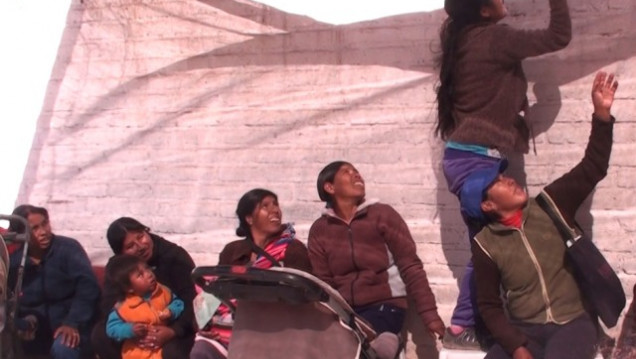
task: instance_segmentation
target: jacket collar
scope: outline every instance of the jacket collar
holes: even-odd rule
[[[379,199],[365,199],[363,203],[362,203],[357,207],[356,212],[352,219],[352,220],[366,213],[368,209],[371,205],[379,203]],[[322,213],[322,215],[328,217],[337,219],[341,221],[346,222],[346,221],[338,216],[332,208],[325,208]]]
[[[52,233],[51,242],[49,246],[45,252],[43,257],[42,260],[43,261],[50,257],[51,257],[55,250],[54,247],[55,242],[56,244],[56,239],[57,235],[53,234]],[[23,244],[16,250],[15,254],[19,257],[22,257],[23,254],[25,249],[25,245]],[[31,262],[29,258],[29,263]]]
[[[529,214],[531,201],[535,200],[529,198],[528,201],[522,210],[521,228],[517,229],[517,228],[505,225],[498,221],[492,221],[487,224],[487,226],[490,230],[494,232],[498,232],[514,230],[522,230],[528,218]]]

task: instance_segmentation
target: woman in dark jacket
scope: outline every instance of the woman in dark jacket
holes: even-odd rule
[[[236,213],[239,223],[236,233],[241,239],[228,243],[220,254],[219,265],[239,265],[266,269],[275,266],[282,266],[310,272],[311,266],[305,245],[295,238],[295,231],[291,223],[283,223],[277,195],[269,190],[257,188],[249,191],[242,196],[237,206]],[[230,308],[222,304],[210,320],[210,330],[200,330],[190,355],[190,359],[226,359],[232,331],[231,327],[224,325],[212,325],[216,322],[225,322],[227,318],[231,318]]]
[[[158,281],[172,289],[176,296],[183,300],[185,307],[182,315],[168,326],[154,326],[145,337],[139,343],[150,348],[161,347],[164,358],[172,358],[187,357],[193,343],[194,335],[194,318],[192,302],[196,294],[194,284],[191,278],[191,273],[194,268],[194,262],[188,253],[181,247],[161,237],[150,232],[149,228],[135,219],[127,217],[123,217],[114,221],[108,228],[107,237],[110,246],[115,254],[127,254],[134,255],[144,260],[153,270]],[[92,339],[94,348],[101,359],[121,358],[120,344],[107,338],[105,332],[104,316],[93,330]],[[116,296],[108,278],[105,278],[103,299],[101,308],[103,316],[107,314],[116,302]]]
[[[15,288],[18,277],[22,275],[22,280],[16,324],[24,352],[26,356],[49,355],[52,359],[70,359],[90,356],[89,334],[91,326],[94,322],[95,308],[99,298],[99,287],[87,255],[80,243],[74,239],[54,234],[51,228],[48,211],[44,208],[26,204],[16,207],[12,214],[24,218],[28,223],[28,229],[22,222],[11,221],[9,231],[21,233],[28,230],[31,234],[28,246],[20,244],[10,256],[10,262],[8,282],[9,288]],[[22,262],[25,246],[27,251],[26,263]],[[20,275],[20,266],[24,264],[23,273]]]

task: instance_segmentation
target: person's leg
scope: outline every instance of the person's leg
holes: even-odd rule
[[[376,305],[353,308],[356,313],[371,324],[372,328],[378,333],[386,332],[390,332],[395,334],[399,334],[403,328],[406,310],[389,304]]]
[[[488,332],[479,315],[478,309],[474,275],[474,270],[472,260],[470,260],[466,266],[464,275],[460,284],[457,302],[451,317],[451,325],[447,331],[443,343],[446,348],[470,349],[480,349],[489,345],[487,338]],[[465,221],[468,230],[469,242],[482,229],[481,225]]]
[[[22,322],[22,329],[26,326],[32,329],[28,330],[26,335],[22,337],[20,341],[22,350],[26,357],[34,356],[35,357],[49,354],[51,346],[53,342],[52,337],[53,333],[50,328],[49,324],[45,317],[41,316],[36,313],[30,313],[27,318],[22,318],[29,324]]]
[[[51,347],[50,351],[51,359],[81,359],[81,352],[80,347],[72,348],[67,346],[62,343],[62,336],[58,336],[54,341]]]
[[[451,317],[450,326],[445,334],[443,343],[446,348],[480,349],[480,345],[475,328],[484,333],[479,333],[486,337],[486,329],[480,319],[476,302],[476,294],[472,261],[467,264],[460,283],[457,301]],[[447,148],[444,153],[443,164],[443,171],[450,192],[458,197],[465,180],[473,171],[495,165],[501,159],[494,157],[480,155],[475,153]],[[469,243],[482,227],[469,223],[465,220],[467,226]]]
[[[508,359],[512,358],[502,347],[498,344],[494,344],[488,351],[484,359]]]
[[[98,355],[100,359],[121,359],[121,344],[111,339],[106,335],[105,322],[100,320],[93,328],[90,339],[91,341],[93,351]]]
[[[474,287],[474,277],[472,260],[470,260],[465,268],[464,275],[460,283],[458,298],[453,312],[451,318],[451,325],[459,326],[463,328],[468,327],[473,327],[475,324],[475,307],[473,304],[472,294],[475,292]]]
[[[594,358],[596,354],[597,332],[596,327],[588,315],[586,314],[564,325],[552,325],[553,329],[545,348],[545,359],[590,359]]]
[[[546,325],[534,324],[517,323],[513,325],[525,334],[528,340],[525,346],[535,359],[539,359],[544,357],[544,349],[546,333]],[[513,357],[505,351],[501,345],[495,343],[495,344],[490,347],[484,359],[506,359]]]
[[[394,359],[400,348],[401,341],[400,336],[404,323],[406,310],[389,304],[382,304],[363,307],[353,308],[356,313],[368,322],[369,322],[378,335],[370,344],[379,359]]]
[[[484,359],[509,359],[513,357],[510,355],[498,344],[493,344],[488,351]],[[526,347],[530,352],[535,359],[543,358],[543,350],[541,346],[537,343],[531,340],[526,345]]]

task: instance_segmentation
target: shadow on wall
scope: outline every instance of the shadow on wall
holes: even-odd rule
[[[401,33],[415,33],[406,30],[420,27],[424,23],[439,22],[439,14],[429,13],[402,15],[348,25],[333,25],[321,23],[307,17],[286,13],[265,5],[239,2],[231,0],[199,0],[199,2],[236,16],[276,29],[274,34],[244,33],[226,27],[221,30],[246,36],[248,40],[216,48],[210,51],[182,60],[122,83],[103,95],[87,110],[66,125],[69,129],[63,136],[71,136],[96,120],[105,108],[111,108],[125,101],[131,94],[147,86],[150,82],[176,74],[202,69],[237,68],[248,66],[350,65],[354,66],[375,65],[429,73],[433,72],[430,34],[420,33],[414,38],[396,36]],[[142,140],[196,108],[204,107],[210,99],[256,80],[253,76],[236,76],[237,80],[203,93],[182,104],[180,108],[156,119],[153,125],[130,136],[127,140],[78,166],[83,170],[107,161],[113,155]],[[331,113],[323,113],[308,117],[301,117],[292,122],[287,121],[275,130],[254,132],[249,139],[235,148],[236,150],[248,148],[267,139],[301,128],[318,124]],[[337,110],[343,112],[377,101],[393,93],[419,87],[433,87],[433,78],[419,78],[376,93]],[[41,116],[37,132],[29,163],[35,165],[39,164],[38,149],[42,147],[40,140],[47,138],[50,117]],[[76,36],[79,28],[67,28],[64,43],[71,43]],[[49,96],[42,113],[49,113],[55,103],[56,96]],[[71,180],[80,171],[70,170],[59,175],[60,179]],[[193,18],[184,20],[198,23],[203,26],[214,28],[219,27]],[[30,190],[24,186],[19,197],[28,198]],[[64,57],[65,61],[58,61],[57,67],[62,68],[66,66],[70,57]],[[377,53],[368,53],[366,46],[379,47]],[[58,89],[50,88],[48,93],[56,93]],[[38,169],[27,169],[27,175]],[[325,47],[316,49],[315,44],[321,44]],[[60,86],[56,80],[50,87]],[[165,11],[155,7],[154,11]],[[379,31],[373,30],[375,23]],[[390,50],[382,46],[391,46]]]
[[[573,39],[567,48],[558,52],[523,61],[526,78],[532,85],[531,90],[536,102],[532,104],[526,119],[531,123],[535,138],[549,129],[555,121],[561,108],[561,95],[559,87],[588,76],[614,63],[628,59],[636,55],[636,29],[632,24],[636,11],[636,5],[631,2],[629,11],[621,11],[602,9],[597,10],[599,16],[591,16],[588,11],[585,18],[576,16],[581,14],[572,8],[586,8],[598,9],[600,5],[596,2],[588,0],[574,1],[570,0],[570,5],[573,22]],[[464,266],[471,257],[466,228],[462,231],[453,228],[464,228],[460,217],[458,200],[449,194],[440,165],[435,169],[439,184],[444,184],[438,188],[438,196],[442,241],[449,265],[459,284],[464,271]],[[514,7],[514,12],[510,15],[511,25],[521,28],[537,28],[546,27],[543,23],[530,26],[516,23],[516,18],[523,19],[536,3],[515,2],[508,7]],[[511,166],[506,172],[522,185],[527,186],[524,155],[513,154],[510,159]],[[590,213],[592,195],[582,206],[577,217],[586,234],[591,232],[593,218]],[[433,162],[441,164],[441,157],[443,150],[440,143],[440,149],[431,153],[437,156]],[[537,156],[548,155],[537,144]],[[585,144],[588,137],[572,139]],[[588,111],[583,111],[586,115],[592,112],[591,100]],[[548,15],[546,11],[541,16],[547,21]],[[587,117],[579,120],[587,121]],[[549,181],[557,179],[552,177]]]

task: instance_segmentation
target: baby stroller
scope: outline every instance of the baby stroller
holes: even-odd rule
[[[212,266],[195,268],[192,275],[196,284],[206,292],[212,294],[223,302],[228,304],[232,298],[237,301],[231,342],[228,353],[228,359],[256,358],[273,359],[283,357],[293,359],[335,358],[344,359],[376,359],[376,354],[368,344],[376,335],[372,328],[359,318],[340,294],[326,283],[311,275],[302,271],[289,268],[276,267],[265,269],[237,266]]]
[[[21,346],[17,334],[16,322],[19,296],[21,289],[23,275],[27,252],[27,248],[30,238],[30,231],[26,230],[25,233],[18,233],[6,231],[0,232],[0,358],[7,359],[12,359],[21,358]],[[10,245],[18,245],[23,242],[25,247],[18,270],[15,288],[12,290],[8,288],[9,260],[9,254],[7,243]],[[0,215],[0,220],[13,221],[19,221],[24,224],[24,228],[29,228],[28,222],[22,217],[11,215]]]

